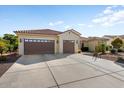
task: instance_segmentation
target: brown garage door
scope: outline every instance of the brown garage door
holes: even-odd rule
[[[74,42],[75,44],[74,40],[63,40],[63,53],[74,53]]]
[[[54,52],[54,40],[48,40],[34,39],[25,39],[24,42],[24,54],[28,55],[33,54],[53,54]]]

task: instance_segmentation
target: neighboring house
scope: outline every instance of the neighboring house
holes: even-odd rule
[[[66,30],[68,31],[63,32],[47,29],[42,29],[40,30],[26,30],[14,31],[15,33],[18,37],[20,43],[19,44],[19,54],[22,55],[39,54],[46,54],[63,53],[77,53],[80,49],[80,35],[82,35],[78,32],[72,29],[70,30]]]
[[[81,38],[82,44],[84,47],[88,47],[89,51],[93,52],[94,50],[95,52],[95,47],[99,45],[100,44],[104,44],[102,43],[107,44],[109,40],[109,39],[101,37],[89,37],[87,38],[83,37]]]
[[[102,37],[107,38],[109,39],[107,43],[108,45],[112,46],[111,43],[113,41],[117,38],[123,39],[122,40],[124,43],[124,35],[105,35]]]
[[[89,37],[88,40],[88,45],[89,51],[95,51],[95,47],[101,44],[107,44],[107,41],[110,39],[98,37]]]
[[[88,47],[88,38],[84,37],[81,37],[81,47]]]
[[[92,37],[84,38],[86,37],[81,37],[81,42],[82,40],[81,44],[82,43],[84,47],[88,47],[90,49],[88,50],[92,52],[95,51],[95,47],[99,45],[99,44],[103,44],[103,43],[109,46],[112,46],[111,43],[114,39],[119,38],[123,40],[124,43],[124,35],[115,35],[117,36],[113,35],[105,35],[102,37]]]

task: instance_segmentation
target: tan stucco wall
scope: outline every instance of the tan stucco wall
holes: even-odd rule
[[[56,42],[58,37],[56,36],[50,35],[46,35],[32,34],[17,34],[18,36],[19,42],[21,38],[22,42],[20,43],[19,44],[19,53],[20,55],[24,55],[24,39],[42,39],[55,40],[55,53],[56,53],[60,52],[57,50],[59,50]]]
[[[92,41],[88,41],[89,52],[90,51],[95,51],[95,47],[99,45],[100,44],[105,43],[103,44],[107,44],[107,41],[99,40],[90,40]]]
[[[115,38],[111,38],[107,40],[101,41],[103,40],[90,40],[86,42],[84,41],[81,42],[84,43],[84,46],[89,48],[89,51],[95,51],[95,46],[96,46],[100,43],[105,43],[107,45],[112,46],[111,42],[115,39],[118,38],[119,38],[121,37],[113,37]],[[121,38],[123,40],[124,43],[124,39]]]
[[[95,47],[98,45],[98,41],[94,40],[92,41],[88,41],[89,52],[90,51],[95,51]]]
[[[117,38],[119,38],[123,40],[124,43],[124,39],[123,39],[119,37],[114,37],[116,38],[112,38],[107,41],[107,45],[108,45],[112,46],[111,42],[113,41]]]
[[[110,38],[112,39],[110,39],[107,41],[107,45],[112,46],[111,42],[115,39]]]
[[[63,40],[74,40],[75,42],[75,47],[74,45],[75,49],[75,53],[77,53],[80,49],[80,36],[70,31],[68,31],[64,33],[57,36],[58,35],[47,35],[33,34],[28,34],[30,33],[26,34],[21,34],[23,33],[17,34],[19,40],[20,42],[20,38],[22,42],[20,43],[19,44],[19,53],[20,55],[24,55],[24,39],[44,39],[51,40],[55,40],[55,53],[63,53]],[[57,42],[58,40],[58,44]],[[77,42],[78,40],[78,44]]]
[[[81,40],[81,46],[79,47],[82,47],[82,42],[84,45],[84,47],[88,47],[88,41],[85,41]]]
[[[74,40],[75,42],[75,47],[74,45],[75,49],[75,53],[77,53],[79,51],[80,47],[80,36],[73,33],[74,32],[68,31],[64,33],[59,35],[59,53],[63,53],[63,40]],[[76,43],[78,40],[78,44]]]

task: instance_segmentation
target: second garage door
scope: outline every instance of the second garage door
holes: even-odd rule
[[[26,55],[39,54],[53,54],[54,52],[54,42],[55,44],[54,40],[48,40],[34,39],[25,39],[24,42],[24,54]]]
[[[74,45],[75,41],[73,40],[63,40],[63,53],[74,53]]]

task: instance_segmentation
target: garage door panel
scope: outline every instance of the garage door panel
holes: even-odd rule
[[[54,53],[54,40],[51,41],[53,42],[35,42],[37,41],[33,42],[25,42],[24,45],[24,53],[27,54],[50,54]]]
[[[74,40],[63,40],[63,53],[74,53]]]

